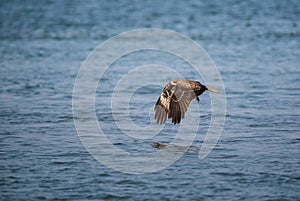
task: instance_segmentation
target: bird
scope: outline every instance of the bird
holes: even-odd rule
[[[155,121],[161,125],[166,123],[167,117],[168,119],[172,118],[172,122],[175,126],[175,124],[179,124],[184,117],[185,117],[185,113],[188,109],[191,102],[195,99],[199,102],[200,101],[199,96],[207,90],[207,91],[218,94],[222,94],[222,92],[212,88],[206,86],[197,81],[181,79],[177,79],[167,83],[159,97],[156,103],[154,108],[155,114]]]

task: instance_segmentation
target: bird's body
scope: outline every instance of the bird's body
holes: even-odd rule
[[[158,99],[154,108],[156,121],[160,124],[165,124],[167,117],[172,119],[172,123],[176,124],[180,124],[181,119],[183,119],[186,111],[187,111],[190,104],[193,99],[199,101],[199,97],[203,92],[207,90],[214,93],[222,93],[214,89],[209,88],[203,85],[199,82],[190,80],[173,80],[166,85],[163,90],[159,98]]]

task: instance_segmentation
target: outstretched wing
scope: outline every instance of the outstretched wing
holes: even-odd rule
[[[169,117],[167,118],[172,118],[172,123],[177,124],[181,123],[180,122],[182,118],[183,119],[186,111],[187,111],[190,104],[192,100],[196,98],[196,96],[194,90],[189,86],[191,85],[183,85],[179,82],[175,83],[171,82],[167,84],[162,93],[158,99],[154,109],[155,111],[155,118],[157,122],[157,123],[164,124],[166,121],[167,116]]]
[[[172,123],[177,124],[179,124],[184,117],[185,117],[185,113],[188,109],[192,100],[196,98],[195,91],[190,88],[186,88],[179,86],[177,86],[175,91],[171,99],[170,104],[170,116],[172,119]]]

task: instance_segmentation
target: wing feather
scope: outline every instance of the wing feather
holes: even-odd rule
[[[158,99],[154,108],[155,114],[155,118],[157,123],[162,124],[164,124],[166,122],[166,118],[169,106],[169,104],[167,100],[165,99],[167,99],[162,93],[161,95]]]
[[[196,98],[196,96],[193,90],[189,89],[190,90],[183,89],[179,87],[176,87],[176,88],[173,95],[171,99],[170,106],[172,122],[173,123],[178,125],[185,116],[185,112],[187,111],[190,104],[192,100]]]

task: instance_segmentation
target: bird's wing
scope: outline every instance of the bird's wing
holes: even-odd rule
[[[182,118],[183,119],[186,111],[187,111],[190,104],[192,100],[196,98],[196,96],[192,88],[184,86],[170,82],[166,86],[157,101],[154,109],[155,111],[155,118],[157,122],[157,123],[164,124],[166,121],[167,116],[169,117],[167,118],[172,118],[172,123],[177,124],[181,123],[180,122]]]
[[[170,113],[169,118],[172,118],[172,123],[177,124],[179,124],[182,118],[183,119],[185,115],[186,110],[187,111],[190,104],[192,100],[196,98],[196,96],[194,92],[191,88],[187,88],[178,86],[172,96],[170,103]]]
[[[157,101],[155,106],[154,108],[155,114],[155,118],[158,124],[164,124],[166,121],[167,114],[169,113],[170,102],[171,100],[171,95],[169,91],[167,91],[164,89]]]

